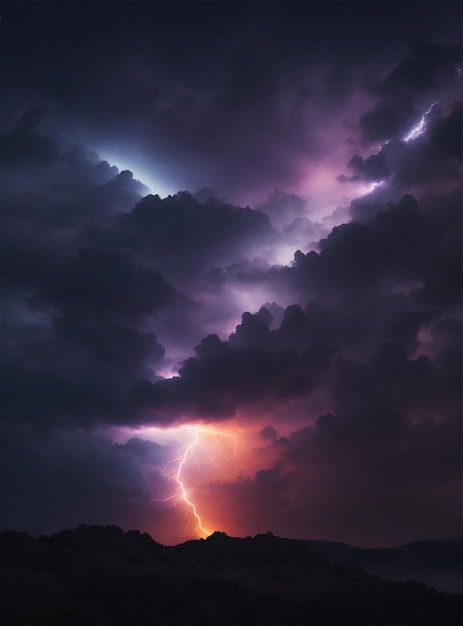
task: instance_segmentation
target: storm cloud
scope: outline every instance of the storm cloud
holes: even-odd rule
[[[208,526],[243,535],[269,531],[285,536],[327,539],[377,546],[430,538],[457,538],[461,532],[462,215],[462,168],[461,35],[455,3],[428,3],[417,16],[417,4],[400,3],[393,14],[384,6],[298,3],[154,4],[56,4],[53,8],[27,3],[6,6],[4,115],[1,142],[2,178],[1,278],[2,282],[2,462],[4,527],[45,533],[81,523],[111,523],[148,530],[157,539],[172,544],[183,538],[187,511],[165,505],[175,494],[175,464],[195,437],[209,439],[189,469],[192,492]],[[385,35],[395,29],[395,44]]]

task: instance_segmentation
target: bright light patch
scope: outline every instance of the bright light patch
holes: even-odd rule
[[[275,248],[274,257],[277,264],[288,266],[294,261],[294,253],[301,247],[296,243],[287,243],[285,244],[281,244]],[[306,252],[308,251],[303,247]]]
[[[173,365],[171,366],[167,365],[164,367],[153,369],[153,373],[157,375],[162,377],[164,379],[170,379],[175,377],[178,376],[178,372]]]
[[[427,111],[424,113],[416,126],[411,129],[402,139],[406,142],[412,141],[421,135],[426,131],[427,123],[427,117],[435,106],[438,104],[438,101],[431,104]]]
[[[126,441],[134,437],[139,437],[159,444],[160,445],[172,447],[180,447],[188,443],[190,435],[190,426],[181,426],[169,428],[162,428],[154,426],[144,426],[146,427],[134,428],[121,427],[119,430],[121,433],[121,440]]]
[[[272,296],[265,287],[253,284],[246,289],[242,289],[241,285],[233,285],[228,288],[228,290],[232,295],[233,300],[237,304],[237,308],[240,312],[240,318],[242,312],[247,312],[254,313],[258,312],[262,305],[269,300]],[[234,324],[230,332],[235,331],[235,324]]]
[[[143,164],[138,163],[130,159],[110,151],[100,150],[98,153],[100,158],[107,161],[112,166],[116,166],[120,171],[128,170],[132,173],[134,178],[140,182],[148,188],[148,193],[162,197],[174,194],[178,191],[173,189],[169,185],[156,177],[156,172],[151,168]]]
[[[385,181],[377,181],[375,182],[363,185],[363,195],[367,195],[371,193],[385,184]]]

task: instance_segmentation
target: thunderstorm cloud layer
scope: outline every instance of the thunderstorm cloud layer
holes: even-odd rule
[[[418,539],[462,537],[462,231],[463,129],[461,5],[451,2],[405,3],[191,3],[6,3],[2,23],[3,87],[2,91],[1,318],[2,528],[48,533],[83,523],[115,524],[148,532],[159,542],[175,543],[216,530],[242,536],[270,531],[281,536],[341,541],[366,546],[390,546]]]

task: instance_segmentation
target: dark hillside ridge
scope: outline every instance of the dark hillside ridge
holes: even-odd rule
[[[307,540],[306,543],[319,554],[332,562],[352,567],[359,567],[367,572],[382,578],[400,581],[412,580],[424,583],[441,591],[446,591],[452,593],[463,593],[463,541],[418,541],[395,548],[381,549],[365,549],[353,547],[347,544],[327,541]]]
[[[248,625],[343,624],[433,625],[460,624],[462,620],[462,595],[438,593],[422,584],[386,582],[357,569],[334,564],[315,552],[306,541],[277,538],[270,533],[244,538],[233,538],[218,532],[203,540],[188,541],[175,547],[165,547],[157,543],[148,535],[133,531],[126,533],[114,526],[81,526],[49,537],[32,538],[25,533],[7,532],[1,534],[1,562],[2,582],[1,623],[5,626],[9,624],[59,625],[136,624]]]

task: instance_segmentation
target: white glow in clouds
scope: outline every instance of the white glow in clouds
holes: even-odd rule
[[[427,111],[423,114],[417,125],[411,129],[409,133],[403,137],[403,140],[408,143],[408,142],[413,140],[424,133],[426,129],[427,123],[427,117],[430,113],[434,106],[438,104],[438,101],[431,104]]]
[[[116,166],[120,172],[127,170],[133,173],[133,178],[147,187],[148,189],[147,193],[156,194],[163,198],[169,195],[175,194],[178,190],[173,189],[165,182],[156,177],[156,172],[147,166],[111,151],[107,151],[103,149],[98,151],[98,155],[102,160],[106,160],[111,166]]]
[[[162,446],[171,447],[181,447],[187,444],[191,438],[191,427],[188,425],[184,425],[167,428],[162,428],[154,426],[143,426],[139,428],[120,427],[111,429],[111,438],[119,443],[125,443],[133,437],[137,437],[151,441]]]
[[[367,195],[385,184],[385,181],[378,181],[370,183],[365,183],[364,188],[364,195]]]

